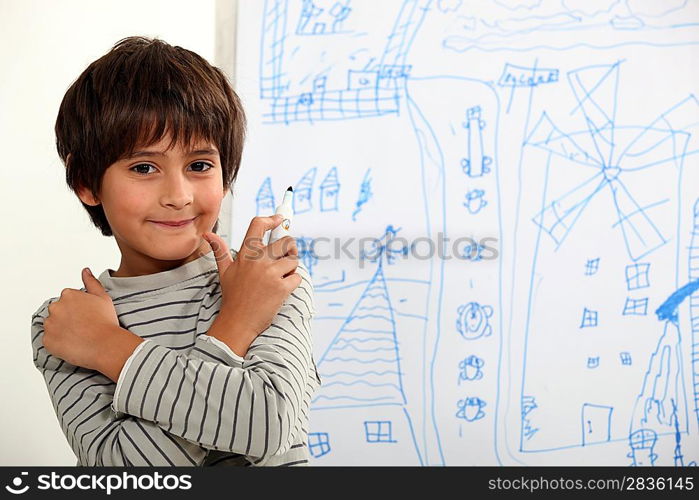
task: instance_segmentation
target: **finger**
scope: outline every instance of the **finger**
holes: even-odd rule
[[[266,231],[273,229],[281,223],[284,218],[280,215],[272,215],[274,216],[262,217],[254,217],[251,222],[244,238],[243,247],[246,247],[252,245],[262,246],[263,239]]]
[[[298,252],[296,240],[291,236],[285,236],[267,246],[267,253],[270,258],[278,259],[290,255],[298,255]]]
[[[222,277],[228,267],[233,261],[233,259],[226,243],[220,236],[214,233],[208,232],[203,234],[204,239],[209,243],[214,253],[216,260],[219,273]]]
[[[278,275],[284,277],[289,274],[294,272],[298,266],[298,258],[294,256],[288,256],[282,258],[278,260],[271,266],[274,271],[275,275]]]
[[[301,276],[297,273],[293,272],[289,276],[284,278],[283,281],[287,287],[289,293],[293,292],[302,282]]]
[[[90,268],[84,268],[82,271],[82,280],[85,286],[87,293],[99,296],[109,296],[99,280],[92,274]]]

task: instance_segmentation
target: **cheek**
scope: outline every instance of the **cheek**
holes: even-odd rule
[[[198,204],[200,209],[210,215],[217,217],[225,194],[222,190],[219,183],[211,186],[207,186],[200,190],[198,194]]]
[[[133,185],[129,186],[114,186],[110,189],[109,196],[103,199],[103,206],[110,224],[116,232],[120,232],[127,231],[129,227],[133,228],[142,223],[148,216],[152,216],[153,210],[152,194],[147,190],[140,189],[136,186]]]
[[[125,186],[121,189],[115,189],[112,203],[114,207],[118,209],[119,214],[130,215],[139,215],[143,216],[150,215],[147,208],[151,207],[154,200],[153,194],[151,190],[141,188],[135,184],[130,186]]]

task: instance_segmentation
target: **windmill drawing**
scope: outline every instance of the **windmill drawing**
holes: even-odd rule
[[[547,204],[532,220],[555,241],[558,249],[590,203],[605,202],[602,192],[612,193],[610,211],[613,215],[612,225],[620,227],[629,257],[635,262],[670,241],[669,236],[663,233],[649,212],[652,207],[663,202],[642,206],[624,180],[629,173],[658,168],[680,167],[686,152],[689,134],[675,127],[672,118],[685,113],[688,107],[696,106],[696,99],[691,96],[668,110],[647,126],[629,126],[617,124],[617,97],[620,62],[609,65],[588,66],[568,73],[568,81],[577,104],[572,113],[581,114],[586,126],[581,130],[566,133],[557,127],[544,112],[525,142],[526,146],[542,149],[555,157],[563,158],[591,172],[585,181],[547,199]]]

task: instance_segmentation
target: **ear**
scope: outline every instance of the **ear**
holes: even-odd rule
[[[85,187],[81,187],[77,189],[77,194],[80,200],[87,205],[92,206],[98,206],[101,202],[92,194],[91,190]],[[67,168],[68,167],[72,158],[72,153],[68,153],[65,164]]]
[[[85,187],[81,187],[77,190],[77,194],[80,200],[87,205],[92,206],[96,206],[101,204],[100,200],[95,197],[92,193],[90,189]]]

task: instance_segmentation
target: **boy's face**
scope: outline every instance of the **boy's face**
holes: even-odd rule
[[[170,151],[165,151],[171,138],[167,134],[161,141],[148,147],[138,147],[133,156],[119,160],[108,167],[103,177],[99,199],[95,199],[86,188],[79,192],[80,200],[89,205],[102,204],[104,211],[122,255],[121,264],[113,276],[122,277],[145,275],[172,269],[193,260],[210,251],[210,246],[202,237],[202,233],[211,231],[216,222],[225,193],[219,154],[215,145],[202,141],[194,144],[192,151],[186,151],[179,142]],[[187,224],[175,227],[158,223],[191,220]]]

